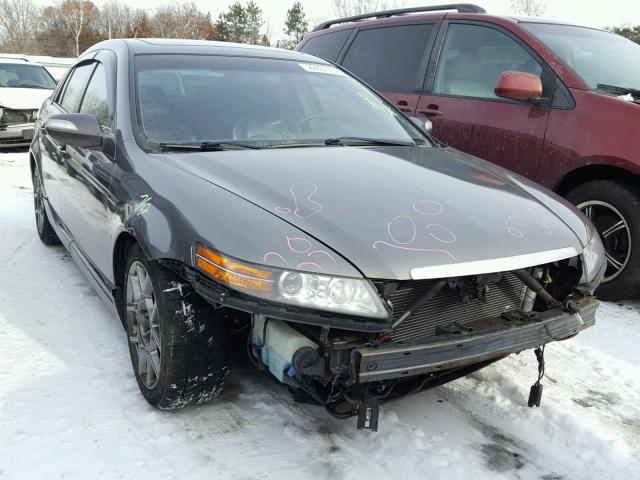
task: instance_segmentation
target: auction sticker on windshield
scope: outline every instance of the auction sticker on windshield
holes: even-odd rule
[[[300,67],[304,69],[305,71],[315,73],[323,73],[337,75],[344,75],[344,73],[339,69],[330,65],[315,64],[307,63],[299,63]]]

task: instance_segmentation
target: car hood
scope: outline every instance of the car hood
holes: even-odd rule
[[[578,255],[589,238],[589,228],[578,212],[552,193],[509,171],[449,148],[425,147],[344,147],[336,146],[233,151],[162,154],[163,159],[177,167],[231,192],[289,223],[341,255],[368,278],[391,279],[431,278],[510,270]],[[284,251],[272,251],[265,245],[264,263],[276,266],[289,266],[288,255],[305,255],[309,242],[291,239]],[[550,256],[539,255],[549,251],[556,252]],[[331,274],[330,264],[324,270]],[[258,236],[261,232],[246,232]]]
[[[0,107],[2,107],[17,110],[38,110],[44,101],[46,99],[52,94],[53,90],[30,88],[18,88],[2,87],[0,90]]]

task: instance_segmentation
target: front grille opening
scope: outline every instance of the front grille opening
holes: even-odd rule
[[[411,341],[436,336],[436,327],[448,325],[455,322],[463,325],[468,322],[491,317],[498,317],[506,311],[520,308],[527,287],[513,273],[504,273],[495,282],[489,283],[485,298],[476,298],[463,302],[458,288],[452,288],[448,284],[430,301],[401,324],[391,335],[391,339],[395,341]],[[409,307],[414,301],[428,289],[432,282],[428,280],[407,281],[401,286],[388,298],[393,306],[393,320],[396,321]]]
[[[33,123],[37,114],[37,110],[30,109],[24,110],[15,110],[5,109],[0,123],[11,125],[14,124],[20,124]]]

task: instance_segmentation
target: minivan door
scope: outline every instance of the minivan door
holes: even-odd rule
[[[495,95],[494,88],[499,75],[505,71],[522,71],[540,76],[543,84],[543,97],[551,98],[555,76],[520,41],[507,31],[487,23],[471,22],[443,22],[442,29],[446,30],[439,51],[433,55],[425,84],[425,91],[419,101],[416,116],[432,120],[434,136],[448,145],[492,162],[529,177],[535,176],[543,146],[549,111],[548,107],[500,98]]]
[[[345,68],[363,80],[383,95],[399,109],[408,115],[414,115],[419,99],[438,22],[417,23],[387,26],[378,26],[360,29],[353,40],[343,58],[339,62]]]

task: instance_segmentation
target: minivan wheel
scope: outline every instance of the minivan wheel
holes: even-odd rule
[[[122,299],[124,303],[125,321],[133,370],[141,392],[149,403],[160,409],[169,410],[209,401],[220,393],[229,370],[227,362],[227,335],[224,321],[213,307],[196,294],[191,286],[177,275],[159,264],[148,260],[139,245],[133,245],[130,249],[126,266]]]
[[[40,239],[44,244],[49,246],[56,245],[61,243],[49,220],[45,207],[44,191],[40,177],[35,167],[32,172],[32,177],[34,204],[34,209],[37,232]]]
[[[603,282],[597,292],[597,296],[604,300],[619,300],[637,297],[640,293],[640,194],[633,188],[621,182],[609,180],[600,180],[583,184],[570,191],[567,196],[594,224],[601,237],[606,252],[607,266]]]

